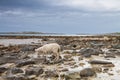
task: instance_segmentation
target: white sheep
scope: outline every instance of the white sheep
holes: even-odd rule
[[[60,53],[60,49],[61,49],[60,45],[56,43],[48,43],[50,44],[46,44],[41,47],[37,49],[35,49],[35,53],[36,51],[39,56],[39,54],[42,55],[40,54],[45,55],[48,54],[46,55],[50,54],[53,54],[55,56],[55,60],[59,60]]]

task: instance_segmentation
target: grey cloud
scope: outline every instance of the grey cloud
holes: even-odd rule
[[[41,9],[46,7],[45,2],[44,4],[44,0],[0,0],[0,9],[2,10],[9,9],[7,10],[12,9],[17,9],[15,8],[22,9]]]

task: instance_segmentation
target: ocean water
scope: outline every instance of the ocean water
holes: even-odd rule
[[[80,35],[76,34],[0,34],[0,36],[92,36],[94,35],[81,34]]]

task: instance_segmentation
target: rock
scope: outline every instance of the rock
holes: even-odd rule
[[[116,54],[110,53],[106,53],[105,58],[116,58],[115,55]]]
[[[92,67],[93,70],[97,73],[98,73],[102,72],[102,68],[100,67]]]
[[[28,80],[25,76],[21,75],[8,75],[10,76],[6,76],[5,79],[6,80]]]
[[[91,57],[91,55],[98,55],[103,53],[102,50],[98,49],[88,48],[84,48],[80,50],[80,54],[84,56],[85,57]]]
[[[105,64],[107,65],[103,65],[103,67],[115,67],[115,65],[113,64]]]
[[[63,72],[70,71],[66,68],[61,68],[63,69],[59,69],[59,72]]]
[[[109,68],[105,68],[104,70],[103,68],[103,73],[107,73],[109,70]]]
[[[83,67],[85,64],[86,63],[78,63],[80,64],[78,65]]]
[[[65,56],[64,54],[64,59],[67,60],[71,58],[73,56],[70,54],[66,54]]]
[[[82,80],[79,78],[81,78],[79,74],[80,73],[71,73],[67,75],[65,75],[65,80]]]
[[[8,70],[8,69],[4,67],[0,67],[0,74],[3,73]]]
[[[45,71],[45,77],[58,77],[58,73],[54,70],[47,70],[49,71]]]
[[[38,76],[44,72],[45,71],[41,68],[34,67],[26,69],[25,74],[25,75],[29,76],[30,75],[34,75]]]
[[[104,61],[96,60],[93,60],[89,61],[89,63],[94,64],[112,64],[112,62]]]
[[[10,63],[14,63],[19,59],[17,57],[13,56],[3,56],[5,57],[0,57],[0,66],[1,64]]]
[[[67,62],[63,64],[66,65],[72,66],[76,64],[76,62],[72,61],[73,62]]]
[[[24,61],[21,61],[17,62],[16,66],[18,67],[27,66],[25,65],[35,64],[35,61],[33,60],[28,60]]]
[[[81,55],[78,59],[79,61],[84,59],[83,58]]]
[[[80,76],[83,77],[89,77],[97,75],[96,74],[96,72],[91,68],[86,68],[80,71]]]
[[[117,45],[112,45],[112,48],[116,49],[120,49],[120,44],[115,44]]]
[[[103,43],[92,42],[90,43],[92,47],[99,48],[105,46],[105,44]]]
[[[23,70],[19,68],[12,68],[11,71],[12,74],[23,73]]]
[[[26,51],[34,51],[36,48],[36,46],[26,45],[25,46],[21,48],[21,51],[25,52]]]

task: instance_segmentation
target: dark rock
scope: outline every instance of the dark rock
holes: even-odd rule
[[[107,65],[103,65],[103,67],[115,67],[115,65],[113,64],[105,64]]]
[[[28,60],[24,61],[21,61],[17,62],[16,66],[18,67],[27,66],[25,65],[35,64],[35,61],[33,60]]]
[[[86,68],[80,71],[80,76],[82,77],[86,77],[95,76],[96,75],[95,71],[91,68]]]
[[[89,63],[94,64],[112,64],[112,62],[104,61],[96,60],[93,60],[89,61]]]
[[[12,68],[11,71],[11,73],[15,74],[19,73],[23,73],[23,70],[19,68]]]
[[[48,70],[50,71],[45,71],[45,77],[58,77],[58,73],[55,71]]]
[[[36,46],[26,45],[25,46],[21,48],[21,51],[25,52],[26,51],[34,51],[36,48]]]
[[[112,48],[116,49],[120,49],[120,44],[115,44],[117,45],[112,45]]]
[[[92,42],[90,43],[92,47],[99,48],[103,47],[104,46],[106,45],[104,43],[100,43],[93,41],[95,42]]]
[[[65,55],[64,54],[64,59],[67,60],[71,58],[73,56],[69,54]]]
[[[115,55],[116,54],[110,53],[106,53],[105,58],[116,58]]]
[[[102,68],[100,67],[92,67],[93,70],[97,73],[98,73],[102,72]]]
[[[81,78],[79,74],[80,73],[71,73],[67,75],[65,75],[65,80],[81,80]]]
[[[81,55],[83,55],[85,57],[90,57],[92,55],[97,55],[102,54],[102,50],[98,49],[89,48],[85,48],[80,50]]]
[[[4,67],[0,67],[0,74],[3,73],[8,70],[8,69]]]
[[[36,75],[37,76],[43,73],[45,71],[41,68],[28,68],[25,73],[25,75],[29,76],[30,75]]]
[[[3,56],[5,57],[0,57],[0,64],[10,63],[14,63],[19,59],[15,56]]]
[[[28,80],[25,76],[21,75],[12,75],[10,76],[11,75],[7,76],[6,75],[5,80]]]
[[[102,70],[104,71],[102,72],[107,73],[109,70],[109,68],[106,68]]]

